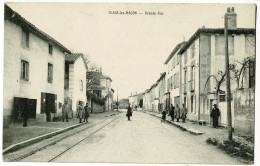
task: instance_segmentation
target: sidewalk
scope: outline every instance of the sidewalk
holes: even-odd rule
[[[79,125],[79,119],[77,118],[76,118],[69,119],[69,122],[61,122],[63,121],[55,122],[51,122],[32,124],[27,126],[27,127],[18,126],[14,126],[4,129],[3,130],[3,149],[4,149],[11,146],[12,145],[21,143],[21,142],[29,140],[34,138],[39,137],[53,133],[60,131],[59,132],[59,133],[66,129],[72,129],[76,127],[80,126],[87,123],[80,123]],[[96,114],[90,114],[89,120],[87,121],[96,123],[98,121],[116,113],[116,111],[112,111],[114,112],[107,112]]]
[[[183,130],[190,132],[191,134],[198,135],[204,135],[202,136],[206,138],[205,139],[209,138],[209,137],[218,139],[219,140],[227,140],[227,129],[223,127],[215,128],[214,128],[210,125],[205,125],[207,126],[201,125],[200,125],[196,122],[192,122],[186,119],[186,120],[184,124],[180,118],[179,123],[178,121],[177,123],[175,118],[173,123],[171,120],[171,117],[167,115],[166,118],[167,122],[172,124],[178,127]],[[252,140],[249,140],[245,137],[247,136],[243,136],[235,132],[233,132],[233,138],[236,140],[240,140],[238,141],[243,142],[245,143],[250,145],[248,146],[254,146],[254,144]],[[159,118],[161,118],[162,115],[158,113],[154,112],[142,111],[143,112]]]

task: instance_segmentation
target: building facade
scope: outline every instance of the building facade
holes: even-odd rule
[[[71,101],[72,111],[74,112],[68,115],[73,116],[73,113],[75,114],[80,101],[85,105],[87,101],[86,90],[86,78],[87,64],[83,54],[79,53],[75,54],[66,54],[65,61],[65,79],[64,94],[64,98],[70,97],[69,98]]]
[[[203,120],[211,123],[210,114],[213,104],[217,104],[221,112],[220,123],[225,126],[227,123],[226,96],[225,67],[225,60],[224,29],[222,28],[217,29],[211,28],[199,28],[194,34],[187,42],[187,43],[179,52],[182,62],[182,89],[181,91],[183,103],[187,103],[188,113],[188,118],[192,120]],[[242,69],[243,64],[247,59],[250,64],[250,58],[255,58],[255,29],[239,28],[236,27],[236,16],[232,10],[231,15],[233,22],[229,24],[228,37],[228,51],[230,62],[231,89],[232,93],[236,90],[242,88],[254,88],[254,73],[249,71],[254,70],[254,66]],[[232,115],[234,116],[234,102],[232,98]],[[242,70],[238,77],[236,70]],[[234,123],[234,118],[233,119],[233,125]]]
[[[61,112],[61,106],[64,101],[64,79],[65,57],[65,53],[70,53],[70,51],[57,41],[45,33],[40,30],[6,5],[5,4],[4,33],[4,73],[3,94],[4,94],[3,105],[4,125],[9,124],[11,120],[16,121],[22,116],[26,116],[30,119],[37,119],[35,121],[50,121],[55,114]]]

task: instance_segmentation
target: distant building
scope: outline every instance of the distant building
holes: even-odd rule
[[[93,86],[89,87],[88,92],[91,93],[96,96],[97,100],[104,101],[103,106],[104,104],[104,108],[103,111],[102,111],[100,106],[97,106],[99,110],[98,111],[99,112],[108,111],[112,111],[113,109],[113,104],[114,100],[113,99],[114,91],[111,87],[111,85],[112,79],[109,77],[104,75],[100,72],[92,71],[90,71],[86,73],[95,72],[95,77],[97,77],[100,81],[100,85]],[[89,97],[88,101],[90,104],[91,107],[92,103],[92,102]],[[100,103],[99,101],[99,105],[102,105],[101,101]],[[94,112],[96,112],[96,110],[93,109]]]
[[[6,5],[5,4],[4,27],[4,70],[3,93],[3,104],[4,126],[6,126],[10,123],[10,119],[13,122],[18,120],[25,114],[30,118],[35,119],[34,122],[38,121],[42,122],[51,121],[54,115],[61,112],[61,107],[64,100],[64,83],[65,53],[71,54],[69,50],[57,41],[36,27],[16,12]]]

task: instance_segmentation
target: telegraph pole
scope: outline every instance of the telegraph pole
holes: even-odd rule
[[[117,112],[118,110],[119,105],[118,100],[118,87],[117,89]]]
[[[225,13],[225,26],[224,30],[225,46],[225,60],[226,84],[226,92],[227,105],[227,109],[228,131],[228,139],[231,140],[232,140],[232,122],[231,105],[231,97],[230,80],[229,62],[228,44],[228,15],[229,14]],[[230,12],[230,8],[229,9],[228,7],[227,12]]]

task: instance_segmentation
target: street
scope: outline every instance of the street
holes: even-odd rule
[[[75,134],[53,145],[43,149],[21,160],[22,161],[40,161],[63,162],[103,162],[126,163],[163,163],[210,164],[241,164],[234,158],[232,158],[214,147],[206,144],[205,140],[198,136],[192,135],[166,123],[161,123],[159,119],[144,113],[134,112],[131,121],[128,122],[124,112],[111,119],[108,124],[102,123],[79,134]]]

